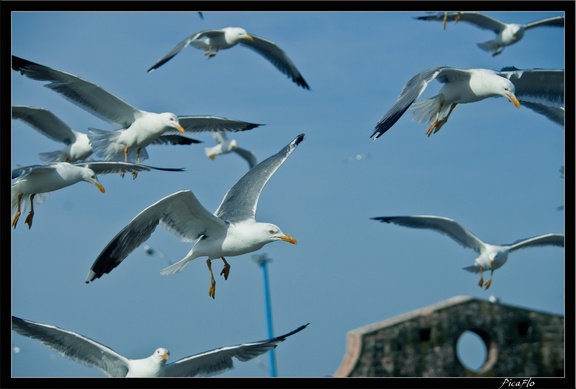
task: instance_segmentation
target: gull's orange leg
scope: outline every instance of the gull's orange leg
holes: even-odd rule
[[[34,209],[33,198],[34,198],[36,194],[35,193],[30,196],[30,205],[31,209],[25,220],[25,223],[29,225],[29,230],[31,227],[34,214]]]
[[[208,258],[206,262],[210,273],[210,281],[209,296],[213,298],[214,300],[215,296],[215,287],[216,283],[214,278],[211,266],[211,260],[209,259]]]
[[[225,259],[226,258],[222,257],[221,258],[224,262],[224,267],[221,272],[220,275],[224,275],[225,279],[226,280],[227,280],[229,273],[230,269],[230,265],[228,263]]]
[[[17,210],[12,221],[12,223],[11,225],[15,228],[21,214],[21,202],[23,195],[23,193],[19,193],[17,197],[18,200],[17,205]]]
[[[213,57],[217,54],[218,50],[212,51],[214,49],[211,47],[207,50],[206,50],[204,54],[208,57],[208,59],[212,58]]]
[[[457,21],[459,21],[461,17],[461,13],[459,12],[457,12],[455,16],[455,24],[459,22]]]
[[[484,270],[481,266],[480,268],[480,279],[478,283],[478,286],[482,287],[484,283],[483,276],[483,272]]]
[[[124,162],[127,163],[128,161],[128,148],[126,145],[124,148]],[[121,171],[120,175],[123,179],[124,175],[124,172],[122,172]]]
[[[136,153],[137,157],[136,162],[138,165],[140,162],[140,154],[141,148],[138,148]],[[134,180],[137,177],[138,173],[139,172],[133,172],[132,174]]]
[[[438,132],[443,125],[447,122],[450,115],[455,107],[456,107],[457,103],[453,103],[450,108],[448,114],[442,119],[437,122],[434,131],[434,133]]]
[[[484,283],[484,289],[487,290],[490,286],[492,281],[493,271],[492,269],[490,275],[490,276],[488,280]]]
[[[432,134],[433,130],[437,124],[439,117],[441,111],[444,105],[444,101],[442,100],[439,105],[438,110],[434,119],[430,125],[426,132],[426,135],[429,136]]]

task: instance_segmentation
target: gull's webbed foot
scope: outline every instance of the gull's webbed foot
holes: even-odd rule
[[[492,271],[489,278],[484,284],[484,289],[487,290],[490,286],[492,281],[493,273]]]
[[[211,279],[211,282],[209,290],[209,296],[214,299],[215,297],[215,286],[216,284],[214,279]]]
[[[17,223],[21,214],[21,202],[23,195],[23,193],[19,193],[17,197],[17,210],[12,221],[12,227],[16,228]]]
[[[220,275],[224,275],[225,279],[226,280],[227,280],[229,273],[230,269],[230,265],[228,263],[225,259],[224,257],[220,258],[224,261],[224,267],[221,272]]]
[[[133,172],[132,174],[133,180],[136,179],[136,178],[138,174],[137,172]]]
[[[11,224],[13,228],[16,228],[17,223],[21,214],[20,210],[18,210],[15,214]]]
[[[210,281],[209,296],[213,298],[214,300],[215,296],[215,286],[216,284],[211,267],[211,260],[209,259],[208,258],[206,262],[209,269],[210,275]]]
[[[29,230],[31,228],[33,219],[34,213],[32,210],[27,216],[25,220],[25,223],[29,226]]]

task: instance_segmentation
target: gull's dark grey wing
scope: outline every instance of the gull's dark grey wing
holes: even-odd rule
[[[177,134],[164,134],[154,140],[151,144],[158,145],[186,145],[202,143],[202,141],[190,138]]]
[[[470,248],[479,253],[485,243],[469,231],[453,220],[448,218],[430,215],[416,215],[412,216],[399,216],[375,217],[370,219],[388,223],[393,223],[401,226],[420,229],[430,229],[446,235],[450,237],[455,241],[466,248]]]
[[[117,125],[121,127],[127,127],[137,118],[141,115],[141,111],[131,105],[94,84],[84,80],[74,75],[38,64],[13,55],[12,58],[12,68],[24,75],[32,79],[42,81],[49,81],[49,83],[44,85],[58,93],[71,102],[103,120]]]
[[[522,102],[528,101],[529,102],[544,104],[549,106],[564,107],[564,69],[518,69],[514,67],[506,67],[496,74],[511,80],[515,86],[515,96]]]
[[[48,347],[58,352],[63,356],[92,368],[96,368],[108,376],[113,377],[125,377],[128,371],[129,360],[110,348],[80,334],[51,325],[39,323],[12,316],[12,329],[19,334],[39,341]]]
[[[165,366],[165,375],[168,377],[183,377],[212,376],[234,368],[233,357],[243,362],[248,361],[274,348],[288,337],[296,333],[301,331],[309,325],[308,323],[284,335],[270,339],[259,341],[218,348],[178,360]]]
[[[146,208],[130,221],[106,246],[94,262],[86,278],[86,284],[113,270],[135,249],[147,240],[159,224],[163,225],[167,230],[174,234],[182,241],[191,242],[205,235],[222,233],[226,228],[225,222],[216,217],[204,208],[191,191],[183,190],[167,196]]]
[[[376,125],[375,129],[371,137],[374,140],[378,138],[394,125],[406,111],[418,98],[423,92],[431,81],[438,77],[443,70],[452,69],[445,66],[441,66],[428,69],[412,77],[404,87],[395,103],[381,119]]]
[[[553,246],[564,247],[565,243],[565,239],[563,234],[551,233],[520,240],[519,240],[509,245],[509,252],[529,247],[546,246]]]
[[[535,103],[527,101],[522,101],[523,106],[532,110],[544,116],[563,127],[565,122],[565,111],[563,107],[558,107],[550,106],[543,104]]]
[[[73,143],[76,138],[75,131],[50,111],[43,108],[27,106],[12,106],[12,118],[22,120],[36,130],[52,140],[69,145]]]
[[[525,24],[524,26],[526,30],[537,27],[564,27],[565,23],[565,17],[563,16],[554,16],[556,17],[552,17],[538,20]]]
[[[75,165],[86,166],[93,170],[97,175],[101,174],[120,173],[129,173],[147,171],[153,170],[170,171],[184,171],[184,168],[170,168],[156,167],[140,164],[121,162],[93,161],[89,162],[84,162],[72,163]]]
[[[175,56],[182,50],[194,42],[205,37],[209,36],[222,35],[224,31],[220,30],[205,30],[193,34],[187,37],[180,42],[172,49],[168,53],[162,57],[153,65],[146,72],[150,72],[158,68],[167,62]]]
[[[261,124],[252,123],[223,117],[213,116],[208,116],[178,116],[179,122],[185,130],[187,132],[203,132],[226,131],[235,132],[249,130],[261,126]],[[167,131],[166,134],[171,134],[173,131]]]
[[[273,42],[261,37],[250,34],[253,40],[242,40],[239,44],[245,47],[247,47],[253,50],[265,58],[275,66],[279,70],[299,86],[305,89],[311,89],[300,72],[285,52]]]
[[[254,219],[258,201],[262,190],[270,178],[304,139],[305,134],[300,134],[286,146],[276,154],[266,159],[248,171],[226,194],[215,214],[217,217],[232,223],[252,219]]]

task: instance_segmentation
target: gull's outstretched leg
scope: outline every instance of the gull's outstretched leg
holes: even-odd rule
[[[444,101],[442,99],[439,104],[438,110],[433,121],[431,123],[429,127],[426,132],[426,136],[430,136],[433,130],[437,124],[439,118],[440,112],[441,112],[444,105]]]
[[[446,11],[444,13],[443,24],[443,28],[445,31],[446,27],[447,21],[448,12]]]
[[[490,275],[490,276],[488,280],[484,283],[484,289],[487,290],[490,286],[492,281],[493,271],[492,269]]]
[[[136,154],[137,158],[136,159],[136,163],[139,164],[140,162],[140,154],[141,148],[138,148]],[[133,180],[137,178],[138,172],[132,172]]]
[[[33,198],[34,198],[36,194],[35,193],[30,196],[30,205],[31,209],[25,220],[25,223],[29,225],[29,230],[31,227],[34,214],[34,209]]]
[[[229,273],[230,269],[230,265],[228,263],[225,259],[226,258],[222,257],[221,258],[224,262],[224,267],[221,272],[220,275],[224,275],[225,279],[226,280],[227,280]]]
[[[214,300],[215,296],[215,287],[216,283],[214,278],[211,266],[211,259],[207,259],[207,261],[206,261],[210,274],[210,281],[209,296],[213,298]]]
[[[453,110],[457,105],[457,103],[453,103],[450,108],[448,114],[442,119],[437,122],[434,131],[434,133],[438,132],[443,125],[447,122],[449,117]]]
[[[17,206],[17,210],[12,221],[12,223],[11,225],[15,228],[21,214],[21,202],[23,195],[23,193],[19,193],[17,199],[18,199]]]
[[[128,161],[128,148],[126,145],[124,148],[124,162],[127,163]],[[120,175],[123,179],[124,175],[124,172],[122,172],[121,171]]]
[[[483,273],[484,269],[480,266],[480,271],[479,269],[480,275],[480,279],[478,283],[478,286],[482,287],[484,283],[483,277]]]

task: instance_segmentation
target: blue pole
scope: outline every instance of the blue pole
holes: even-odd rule
[[[273,333],[271,309],[268,276],[267,267],[267,262],[272,259],[267,258],[265,254],[261,255],[255,255],[254,260],[259,264],[263,271],[264,283],[265,304],[266,312],[267,326],[268,338],[272,338],[274,337]],[[275,353],[275,349],[274,348],[269,351],[270,363],[270,377],[277,377]]]

